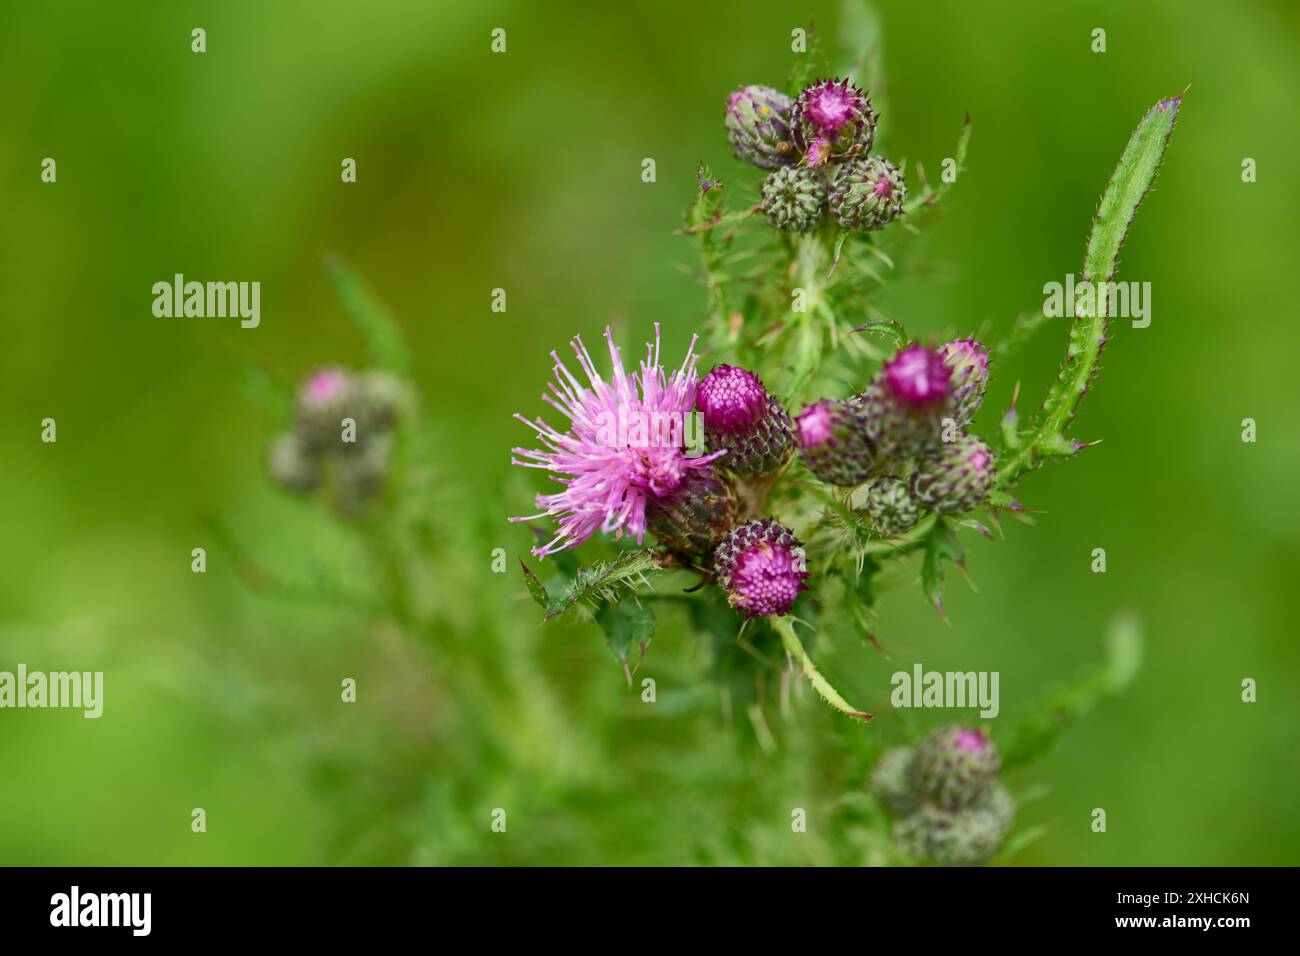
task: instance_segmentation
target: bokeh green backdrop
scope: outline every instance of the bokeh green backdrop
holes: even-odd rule
[[[866,772],[825,744],[837,719],[806,698],[770,755],[719,719],[701,653],[668,618],[644,666],[661,684],[658,710],[639,703],[591,625],[538,626],[515,576],[490,573],[492,547],[522,553],[527,536],[503,518],[526,510],[529,484],[510,473],[508,448],[528,438],[510,413],[536,414],[552,348],[613,322],[634,346],[658,320],[675,355],[704,315],[686,241],[674,235],[700,159],[738,186],[754,178],[730,159],[719,123],[725,93],[741,83],[784,81],[791,29],[811,21],[833,36],[840,16],[835,2],[559,4],[236,0],[229,3],[10,3],[0,38],[0,285],[4,327],[0,376],[0,668],[104,669],[107,701],[99,722],[61,711],[0,711],[0,864],[825,862],[839,859],[826,820],[841,786]],[[925,246],[932,274],[894,289],[882,307],[917,333],[985,329],[995,338],[1079,262],[1091,210],[1129,132],[1149,105],[1190,85],[1165,169],[1125,249],[1121,277],[1152,282],[1152,327],[1119,330],[1075,430],[1104,444],[1026,479],[1020,497],[1043,514],[1034,528],[1012,524],[1004,542],[968,542],[978,594],[954,580],[943,625],[902,573],[882,604],[882,641],[933,669],[1000,670],[1004,721],[1101,654],[1101,634],[1117,609],[1137,612],[1148,636],[1145,669],[1128,694],[1094,712],[1018,782],[1052,788],[1021,817],[1050,831],[1012,861],[1029,864],[1287,864],[1300,858],[1300,669],[1294,628],[1299,534],[1295,295],[1300,8],[1281,2],[900,3],[883,1],[892,149],[936,172],[968,110],[975,124],[969,166]],[[420,642],[354,611],[249,593],[210,536],[215,516],[265,565],[293,569],[323,555],[348,575],[365,564],[348,532],[268,486],[261,463],[274,420],[249,395],[250,368],[284,388],[320,363],[364,364],[361,340],[333,297],[320,266],[329,251],[351,262],[401,319],[448,477],[445,603],[439,630]],[[152,318],[150,285],[172,275],[262,282],[262,324]],[[993,382],[987,426],[1020,378],[1031,406],[1060,357],[1061,330],[1051,328]],[[891,665],[845,640],[829,662],[858,698],[885,710]],[[810,834],[789,833],[789,806],[811,807]],[[338,679],[359,678],[359,704],[338,703]],[[509,834],[489,832],[494,806],[511,809]],[[209,572],[191,574],[190,550],[209,546]],[[359,182],[339,183],[342,157],[357,158]],[[1109,572],[1089,573],[1092,548],[1107,548]],[[44,417],[58,419],[58,444],[38,441]],[[491,28],[507,29],[508,53],[489,52]],[[207,809],[208,833],[190,832],[190,808]],[[1108,833],[1090,832],[1091,808],[1107,808]],[[58,160],[58,184],[39,182],[45,156]],[[1258,680],[1258,703],[1239,701],[1242,678]],[[207,54],[189,51],[193,27],[207,29]],[[488,310],[495,287],[508,290],[508,313]],[[1258,443],[1239,440],[1243,417],[1258,421]],[[1241,182],[1242,158],[1258,161],[1258,183]],[[657,160],[657,183],[640,181],[642,158]],[[1095,27],[1107,30],[1107,53],[1090,52]],[[861,734],[894,734],[886,713]]]

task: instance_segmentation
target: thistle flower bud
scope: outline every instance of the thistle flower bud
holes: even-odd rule
[[[357,378],[345,370],[337,368],[325,368],[313,373],[300,388],[297,409],[297,433],[307,452],[316,452],[339,444],[342,418],[347,417],[357,418],[363,405],[361,386]]]
[[[721,585],[727,592],[730,604],[748,618],[769,615],[784,615],[791,610],[800,591],[806,588],[804,581],[808,577],[803,546],[792,532],[770,519],[756,519],[741,525],[731,532],[714,553],[714,570]]]
[[[808,232],[820,225],[824,219],[827,192],[825,184],[816,172],[804,167],[784,167],[770,174],[764,181],[761,188],[761,206],[770,224],[781,231]]]
[[[304,492],[312,490],[320,483],[320,465],[317,459],[307,453],[297,435],[293,433],[287,433],[276,437],[269,452],[268,468],[273,480],[284,487],[294,491]]]
[[[936,445],[920,460],[911,480],[913,494],[921,502],[939,514],[957,514],[974,508],[982,502],[989,491],[994,475],[994,456],[983,441],[973,436],[962,436],[954,441]]]
[[[975,339],[967,338],[946,342],[938,351],[941,358],[952,373],[951,382],[955,415],[958,425],[964,428],[970,422],[981,403],[988,385],[989,371],[989,350]]]
[[[737,505],[735,494],[728,480],[712,466],[684,470],[681,482],[671,494],[650,499],[646,507],[646,527],[656,537],[660,545],[689,565],[706,558],[723,540],[734,525]]]
[[[864,507],[870,519],[880,533],[887,536],[902,534],[913,527],[920,517],[920,504],[913,496],[906,481],[893,477],[875,479],[868,487]]]
[[[953,725],[942,727],[931,733],[920,745],[912,771],[913,786],[942,809],[955,810],[969,807],[984,797],[1000,770],[1000,757],[997,749],[985,732]]]
[[[910,457],[939,441],[942,418],[951,410],[951,372],[936,352],[919,345],[912,345],[900,351],[886,363],[859,397],[869,434],[883,453],[901,458]]]
[[[726,448],[728,453],[718,463],[741,475],[752,476],[768,474],[779,469],[788,458],[794,443],[792,421],[780,402],[768,393],[758,376],[744,369],[724,364],[716,367],[702,380],[696,391],[696,407],[703,419],[706,445],[710,452]]]
[[[824,400],[805,406],[796,422],[796,434],[801,458],[816,478],[833,485],[851,488],[870,477],[875,461],[875,448],[867,433],[861,410],[854,402]]]
[[[346,515],[358,515],[381,493],[391,470],[392,437],[390,433],[380,431],[361,443],[342,445],[344,450],[336,459],[335,477],[336,481],[335,493],[337,506]]]
[[[840,162],[869,151],[872,144],[877,118],[865,93],[846,79],[839,81],[823,80],[806,87],[795,100],[791,124],[795,144],[807,165],[814,168],[829,162]]]
[[[899,170],[886,160],[877,157],[849,161],[841,166],[831,183],[828,196],[830,212],[844,228],[868,231],[881,229],[900,216],[903,210],[907,192],[903,177]]]
[[[925,804],[893,826],[893,835],[896,843],[908,855],[917,860],[930,860],[944,866],[977,866],[988,862],[1000,848],[1009,826],[990,810],[972,808],[953,812],[930,804]]]
[[[759,85],[750,85],[729,95],[724,121],[727,137],[738,160],[768,171],[792,164],[798,159],[792,140],[790,124],[793,103],[791,99],[776,89]]]
[[[400,415],[406,411],[412,399],[407,388],[400,378],[389,373],[381,371],[370,371],[360,377],[359,383],[364,405],[363,413],[370,425],[383,430],[391,429]]]
[[[916,809],[920,801],[914,790],[911,778],[912,768],[916,755],[915,749],[908,747],[900,747],[888,750],[877,759],[869,781],[869,788],[890,811],[898,815],[908,815]]]

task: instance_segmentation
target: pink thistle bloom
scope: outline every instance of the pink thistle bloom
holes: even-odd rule
[[[531,421],[517,413],[514,417],[535,430],[545,449],[513,448],[512,464],[545,470],[565,488],[554,494],[539,494],[536,500],[539,514],[510,518],[514,521],[530,521],[550,516],[556,519],[559,533],[545,545],[531,549],[539,558],[579,545],[597,532],[631,535],[640,545],[647,529],[646,506],[675,492],[692,469],[704,469],[723,452],[689,459],[683,441],[685,420],[694,408],[698,378],[694,336],[682,365],[670,375],[659,363],[660,329],[655,323],[655,338],[637,372],[627,374],[609,328],[605,330],[612,366],[611,380],[603,380],[580,336],[570,342],[589,385],[576,378],[553,351],[555,381],[542,399],[570,420],[567,431],[556,430],[539,417]]]

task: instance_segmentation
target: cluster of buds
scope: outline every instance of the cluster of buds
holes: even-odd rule
[[[885,158],[870,155],[878,118],[865,92],[846,79],[818,81],[804,88],[794,100],[769,87],[749,85],[729,96],[724,123],[734,154],[740,161],[770,172],[761,187],[761,206],[771,225],[782,231],[809,232],[819,227],[829,214],[842,228],[866,232],[883,228],[902,214],[907,192],[902,173]]]
[[[816,479],[847,489],[865,485],[863,511],[883,537],[907,532],[927,509],[939,514],[956,514],[976,507],[985,499],[993,478],[993,455],[982,440],[963,433],[981,402],[988,382],[988,350],[973,339],[960,339],[934,350],[918,344],[902,349],[886,363],[861,393],[846,400],[825,399],[806,406],[797,419],[795,433],[801,460]]]
[[[326,368],[311,375],[299,390],[293,429],[274,438],[269,455],[269,470],[274,481],[291,490],[306,493],[328,484],[333,502],[344,514],[357,514],[381,491],[390,470],[393,428],[398,414],[406,401],[402,384],[386,372],[353,373],[339,368]]]
[[[1013,822],[1015,807],[1013,798],[997,777],[1002,763],[996,747],[984,731],[946,725],[931,733],[917,748],[903,747],[887,751],[877,762],[867,786],[896,818],[893,831],[895,841],[911,858],[955,866],[982,865],[996,854]]]

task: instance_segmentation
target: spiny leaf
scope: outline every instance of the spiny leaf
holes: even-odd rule
[[[375,366],[409,378],[410,372],[410,355],[401,329],[390,311],[376,300],[359,277],[339,259],[329,255],[325,262],[326,270],[337,295],[346,311],[361,332],[372,362]]]
[[[551,607],[551,600],[545,588],[535,574],[521,559],[520,564],[523,572],[525,584],[529,594],[536,603],[545,610],[549,611]]]
[[[1057,690],[1042,701],[1031,714],[1018,724],[1009,743],[1003,750],[1003,765],[1008,768],[1025,764],[1046,754],[1069,726],[1086,715],[1108,697],[1116,694],[1129,687],[1140,671],[1144,644],[1143,632],[1139,620],[1131,614],[1117,616],[1111,623],[1106,634],[1106,658],[1103,664],[1093,668],[1072,683]]]
[[[801,669],[819,695],[830,705],[845,715],[858,719],[871,719],[874,715],[852,707],[825,678],[816,667],[794,631],[791,620],[787,617],[778,617],[771,620],[771,625],[781,637],[784,648],[791,658],[800,664]]]
[[[926,546],[922,569],[922,587],[925,595],[943,617],[942,599],[945,573],[944,562],[948,561],[960,566],[964,560],[964,553],[953,529],[944,519],[938,518],[925,539]]]
[[[580,602],[595,605],[616,600],[629,589],[646,581],[646,575],[658,569],[650,550],[624,551],[611,561],[603,561],[579,568],[577,573],[551,601],[545,617],[548,621],[567,612]]]
[[[1101,199],[1087,245],[1082,278],[1091,282],[1109,282],[1116,272],[1119,254],[1137,209],[1152,186],[1160,167],[1174,127],[1182,96],[1159,101],[1143,119],[1131,137]],[[1044,458],[1073,455],[1081,446],[1064,435],[1096,371],[1098,358],[1106,340],[1107,317],[1101,304],[1107,297],[1099,294],[1094,308],[1078,308],[1071,324],[1066,356],[1062,361],[1060,370],[1021,448],[1000,464],[994,487],[1011,485],[1022,473],[1038,466]]]
[[[596,618],[604,631],[607,644],[614,655],[622,665],[629,684],[655,632],[656,623],[654,615],[649,607],[634,600],[624,600],[614,604],[607,604],[597,613]],[[629,655],[633,647],[638,648],[638,660],[636,665],[629,666]]]

